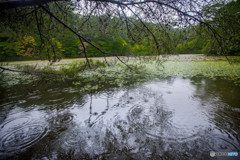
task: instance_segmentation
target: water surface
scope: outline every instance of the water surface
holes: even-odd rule
[[[145,83],[139,87],[131,87],[123,89],[107,90],[96,93],[86,94],[79,92],[79,89],[71,86],[57,86],[40,84],[26,87],[25,86],[9,89],[1,88],[0,115],[0,159],[119,159],[210,159],[209,151],[226,152],[239,152],[240,148],[239,123],[240,125],[240,87],[234,85],[231,81],[223,80],[212,80],[204,78],[183,79],[181,78],[170,78],[162,80],[156,80]],[[226,159],[226,157],[218,157],[218,159]],[[239,159],[239,156],[232,158]]]

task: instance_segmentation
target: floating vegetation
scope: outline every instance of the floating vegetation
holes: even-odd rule
[[[239,85],[240,83],[240,63],[229,64],[228,61],[167,61],[164,65],[164,71],[166,76],[171,76],[188,77],[192,77],[201,76],[211,78],[211,79],[220,78],[231,80],[235,81],[233,82]]]
[[[76,86],[79,86],[81,92],[100,90],[113,87],[122,87],[132,85],[137,85],[143,82],[157,78],[176,77],[187,77],[189,78],[199,76],[207,77],[212,79],[221,78],[231,80],[237,85],[240,85],[240,63],[229,64],[228,61],[164,61],[159,64],[157,61],[131,60],[127,62],[128,67],[120,62],[116,62],[115,65],[107,66],[104,61],[96,60],[91,60],[91,68],[85,65],[86,63],[85,61],[81,61],[65,64],[48,66],[38,67],[35,71],[42,73],[48,73],[53,76],[48,77],[43,77],[44,79],[48,78],[48,82],[56,81],[64,83],[70,83]],[[2,76],[1,84],[13,86],[19,84],[27,84],[40,78],[33,78],[30,76],[23,76],[23,74],[10,74],[8,73]],[[22,69],[30,71],[34,69],[34,67],[28,66],[18,66],[17,65],[18,69]]]

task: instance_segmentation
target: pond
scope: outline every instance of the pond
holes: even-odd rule
[[[170,77],[165,79],[149,81],[138,87],[130,87],[122,89],[114,89],[102,91],[97,93],[87,94],[80,93],[78,88],[71,86],[38,85],[17,87],[11,89],[1,88],[0,115],[0,159],[96,159],[210,159],[210,151],[223,152],[239,152],[240,148],[240,132],[239,128],[240,120],[240,87],[235,85],[231,81],[218,79],[214,80],[200,77],[191,79],[185,78]],[[214,158],[223,159],[230,158],[235,159],[240,158],[239,157],[216,157]]]

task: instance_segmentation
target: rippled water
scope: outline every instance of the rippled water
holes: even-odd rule
[[[0,115],[0,159],[119,159],[210,159],[210,151],[223,152],[239,152],[240,148],[239,123],[240,125],[240,87],[236,86],[229,81],[223,80],[213,80],[202,78],[187,79],[175,78],[167,78],[169,79],[151,81],[144,84],[140,87],[130,87],[126,89],[110,90],[89,94],[80,93],[78,88],[67,86],[58,87],[43,85],[7,89],[1,88]],[[218,159],[225,159],[230,157],[218,157]],[[231,158],[238,160],[240,156]]]

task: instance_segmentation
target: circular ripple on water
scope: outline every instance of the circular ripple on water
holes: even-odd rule
[[[66,147],[72,147],[77,145],[79,141],[79,131],[75,130],[70,134],[68,134],[64,139],[64,143],[62,144]]]
[[[19,117],[15,118],[12,118],[5,120],[5,122],[1,125],[0,126],[1,129],[6,129],[17,128],[22,127],[26,125],[30,122],[31,119],[28,117]]]
[[[167,138],[173,138],[177,135],[175,132],[174,128],[169,121],[172,115],[172,113],[168,111],[165,111],[163,107],[159,106],[160,107],[154,106],[147,106],[135,105],[130,109],[128,114],[128,118],[131,124],[131,128],[135,128],[139,129],[143,132],[148,136],[152,138],[162,138],[160,139]]]
[[[136,105],[134,106],[129,110],[128,114],[128,118],[131,123],[135,125],[140,124],[142,125],[142,123],[143,125],[146,118],[145,110],[147,109],[140,105]]]
[[[56,117],[54,119],[53,123],[57,126],[59,126],[70,123],[72,121],[73,117],[73,115],[71,114],[61,114]]]
[[[28,125],[21,128],[6,134],[6,135],[3,136],[0,141],[1,151],[4,152],[12,152],[17,151],[28,148],[37,142],[41,139],[46,135],[47,131],[46,127],[45,127],[41,125]]]
[[[228,138],[230,137],[221,137],[217,135],[213,135],[213,136],[206,138],[206,142],[210,144],[212,150],[218,151],[222,150],[220,151],[236,151],[240,150],[239,143],[236,138],[235,140],[233,139]]]

